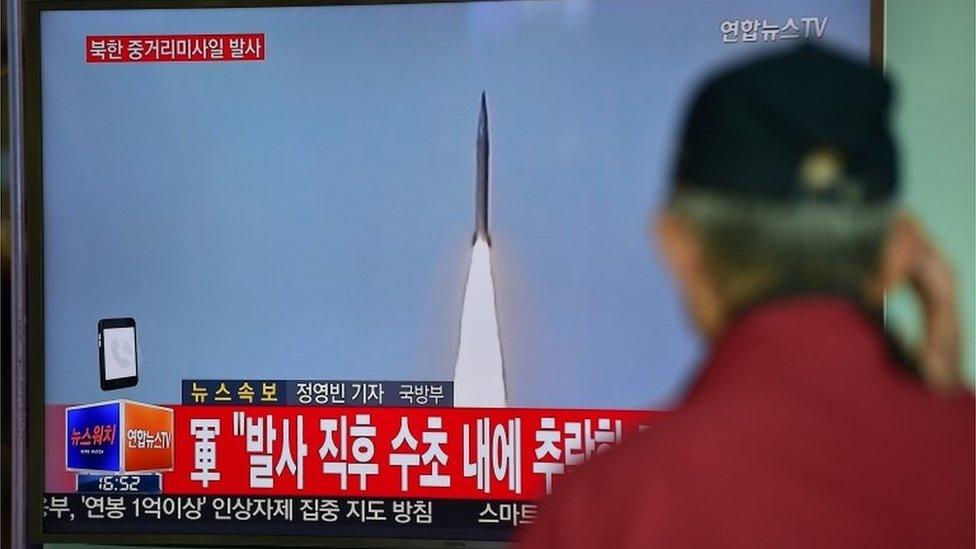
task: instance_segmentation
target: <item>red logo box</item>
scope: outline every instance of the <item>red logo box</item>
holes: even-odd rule
[[[173,469],[173,446],[174,418],[173,409],[129,401],[121,401],[122,407],[121,421],[123,426],[122,451],[122,466],[123,472],[167,471]]]

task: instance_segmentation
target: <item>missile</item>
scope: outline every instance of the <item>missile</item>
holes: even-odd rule
[[[481,96],[480,114],[478,124],[476,151],[476,184],[475,207],[475,231],[473,237],[473,243],[482,238],[490,246],[491,242],[489,231],[488,220],[489,196],[489,152],[490,148],[487,105],[485,92]]]
[[[492,272],[490,238],[488,222],[489,192],[489,148],[488,115],[486,97],[482,92],[476,144],[475,207],[475,223],[470,262],[461,311],[457,358],[455,363],[454,380],[454,405],[461,407],[503,407],[506,402],[505,374],[497,316],[494,281]]]

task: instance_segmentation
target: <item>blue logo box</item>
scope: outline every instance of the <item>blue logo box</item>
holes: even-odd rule
[[[120,422],[121,405],[118,401],[99,404],[73,407],[66,409],[66,468],[71,471],[90,471],[121,472],[120,462],[122,429]]]

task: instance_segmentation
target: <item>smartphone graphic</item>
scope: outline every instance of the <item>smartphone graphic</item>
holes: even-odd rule
[[[136,330],[136,324],[134,318],[117,318],[113,319],[103,319],[98,322],[99,359],[102,390],[111,390],[135,386],[138,381],[138,360]]]

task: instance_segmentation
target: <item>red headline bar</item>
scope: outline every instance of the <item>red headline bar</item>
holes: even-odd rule
[[[661,417],[664,413],[646,411],[437,408],[326,408],[282,406],[251,407],[175,406],[174,471],[165,473],[163,485],[165,493],[183,494],[340,495],[352,497],[401,497],[536,501],[576,465],[632,436]]]
[[[168,62],[252,61],[265,60],[265,35],[261,33],[239,33],[237,34],[184,34],[162,35],[91,35],[86,37],[86,59],[88,63]]]

